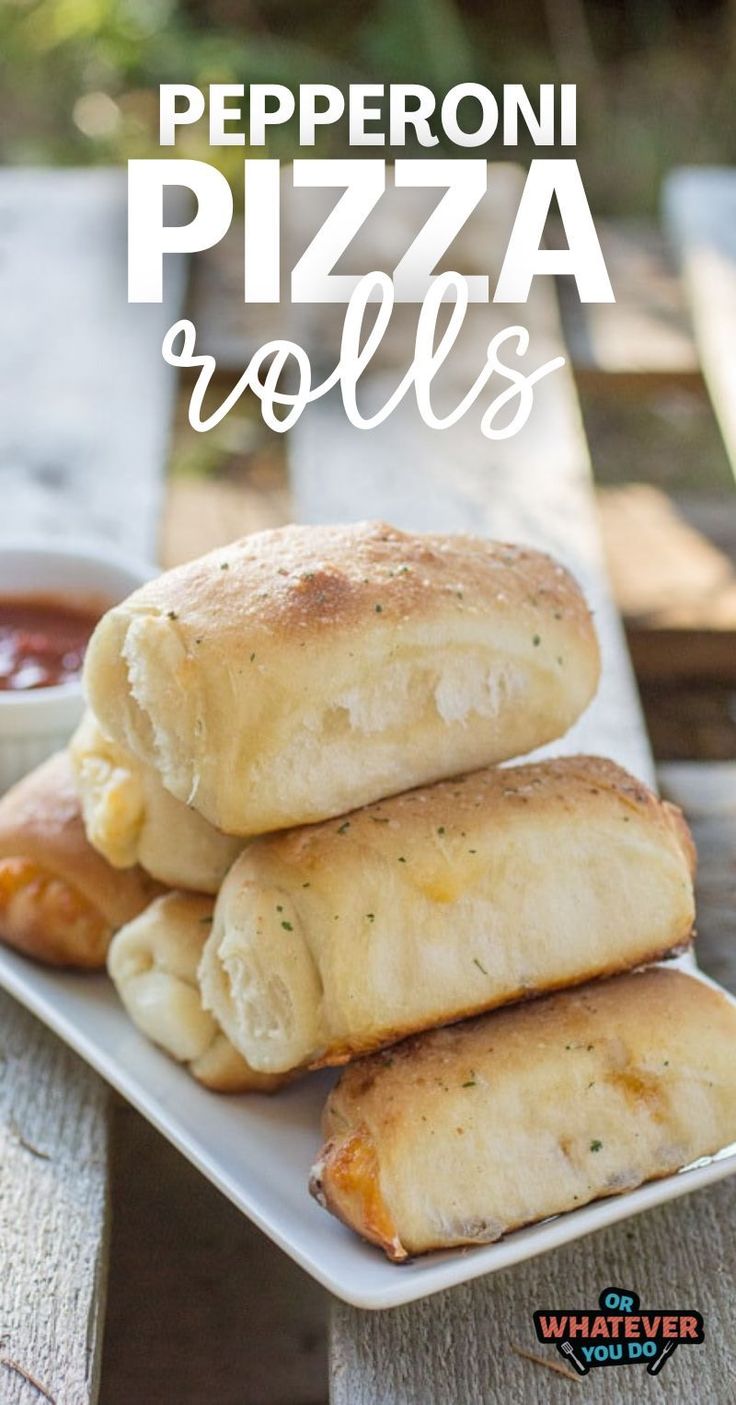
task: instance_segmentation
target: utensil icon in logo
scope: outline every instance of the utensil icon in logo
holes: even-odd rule
[[[588,1374],[589,1367],[583,1363],[575,1353],[570,1342],[564,1341],[557,1344],[558,1351],[570,1361],[579,1375],[583,1376]]]
[[[647,1365],[647,1372],[651,1375],[657,1375],[662,1368],[666,1360],[673,1352],[678,1344],[676,1340],[671,1340],[666,1343],[658,1357]]]

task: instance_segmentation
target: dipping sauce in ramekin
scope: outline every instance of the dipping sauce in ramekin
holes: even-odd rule
[[[42,539],[0,541],[0,793],[66,743],[83,713],[82,666],[87,642],[101,615],[156,573],[155,568],[127,556],[107,542]]]
[[[56,686],[80,679],[86,646],[97,622],[108,606],[108,601],[98,600],[84,604],[66,600],[62,597],[30,595],[0,598],[0,691],[22,691]]]

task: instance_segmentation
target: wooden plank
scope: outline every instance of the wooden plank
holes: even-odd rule
[[[736,352],[734,348],[734,329],[736,325],[736,172],[727,168],[696,167],[677,170],[668,177],[663,190],[663,214],[666,227],[679,255],[699,356],[732,469],[736,470]]]
[[[161,532],[160,556],[162,566],[167,569],[231,542],[238,537],[283,525],[293,519],[286,477],[277,465],[265,463],[252,473],[238,475],[235,481],[183,475],[169,479]]]
[[[126,182],[120,170],[17,170],[0,174],[0,296],[3,314],[0,347],[0,487],[3,503],[0,538],[21,532],[54,536],[84,533],[107,539],[146,559],[155,559],[164,465],[175,380],[159,355],[163,333],[174,317],[184,289],[182,259],[168,260],[165,305],[128,305],[126,285]]]
[[[0,536],[82,534],[113,541],[142,557],[153,554],[173,382],[157,351],[163,331],[174,314],[173,307],[128,308],[125,287],[126,182],[120,172],[5,171],[0,176],[0,301],[4,334],[0,343],[0,484],[3,506]],[[2,1253],[0,1352],[38,1380],[61,1405],[88,1405],[97,1395],[106,1246],[107,1094],[99,1079],[9,997],[0,994],[0,1137],[0,1242]],[[23,1405],[35,1395],[32,1385],[13,1366],[0,1364],[0,1397],[5,1405]],[[180,272],[170,285],[174,300]]]
[[[557,750],[590,749],[612,755],[641,775],[652,777],[652,766],[620,625],[605,579],[594,514],[589,461],[571,376],[566,369],[542,382],[530,422],[516,439],[490,444],[467,419],[451,432],[428,431],[408,406],[377,431],[363,432],[351,428],[337,400],[312,406],[291,436],[291,473],[299,516],[309,522],[378,515],[409,528],[472,530],[540,545],[563,559],[578,574],[595,609],[604,655],[604,679],[597,702]],[[724,1328],[734,1326],[734,1305],[727,1302],[717,1274],[729,1259],[731,1238],[724,1211],[733,1204],[731,1188],[721,1186],[688,1217],[675,1205],[509,1271],[390,1313],[369,1314],[335,1304],[331,1327],[331,1397],[334,1405],[444,1405],[459,1400],[548,1401],[553,1378],[556,1398],[567,1399],[573,1386],[511,1351],[513,1344],[535,1350],[531,1316],[535,1307],[558,1300],[564,1284],[579,1302],[591,1301],[608,1282],[630,1283],[648,1300],[694,1301]],[[488,203],[467,244],[455,252],[462,269],[477,268],[481,246],[493,260],[513,217],[519,186],[519,174],[506,166],[492,171]],[[691,1400],[696,1377],[700,1398],[721,1398],[724,1362],[681,1353],[667,1381],[672,1400]],[[523,315],[539,362],[559,353],[562,343],[554,292],[540,280]],[[464,355],[455,362],[453,378],[468,383],[481,362],[479,350],[512,309],[475,309]],[[588,1396],[616,1404],[639,1398],[641,1382],[607,1375],[585,1384]],[[313,341],[328,349],[332,340],[323,308],[312,326]],[[376,394],[395,381],[395,370],[375,382]]]
[[[0,1135],[2,1142],[0,1173],[0,1241],[3,1267],[0,1288],[0,1397],[5,1405],[25,1405],[32,1394],[21,1376],[1,1363],[6,1355],[40,1380],[60,1404],[82,1405],[96,1396],[104,1283],[106,1190],[107,1096],[104,1085],[80,1060],[7,996],[0,994]]]
[[[701,626],[663,629],[644,626],[627,629],[627,638],[635,671],[642,687],[654,683],[664,685],[687,682],[696,684],[713,683],[733,686],[736,682],[736,628],[709,630]]]
[[[736,568],[730,555],[689,522],[673,500],[660,489],[648,484],[629,484],[622,487],[599,489],[596,499],[607,565],[617,604],[628,623],[664,630],[698,629],[735,631],[736,627]],[[721,513],[732,518],[736,528],[736,497],[722,498]]]
[[[716,684],[711,681],[673,682],[672,677],[662,681],[642,683],[642,695],[649,732],[656,755],[663,761],[727,761],[736,755],[736,718],[733,705],[733,685]]]
[[[611,393],[619,393],[623,378],[633,387],[650,389],[664,381],[690,383],[701,374],[682,288],[665,239],[653,221],[638,219],[598,219],[596,227],[616,299],[615,304],[581,304],[572,279],[559,279],[561,311],[566,340],[576,373],[606,381]]]
[[[120,1213],[113,1213],[107,1319],[103,1351],[100,1405],[268,1405],[318,1405],[327,1398],[326,1342],[328,1295],[228,1201],[148,1123],[121,1100],[114,1097],[111,1171],[113,1207],[120,1205]],[[151,1305],[165,1304],[165,1313]]]
[[[597,491],[596,499],[607,565],[616,602],[623,616],[634,667],[640,683],[680,681],[736,683],[736,571],[731,540],[731,552],[717,545],[684,514],[676,503],[659,488],[646,484],[632,484]],[[736,498],[721,497],[721,517],[736,524]]]

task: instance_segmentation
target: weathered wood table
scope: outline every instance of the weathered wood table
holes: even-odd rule
[[[734,342],[736,323],[736,169],[694,167],[677,170],[666,181],[663,194],[663,214],[666,228],[679,258],[699,356],[732,468],[736,473],[736,356]]]
[[[170,317],[164,307],[144,308],[134,317],[125,302],[125,184],[120,172],[4,172],[0,176],[0,479],[3,503],[0,542],[10,536],[90,536],[114,542],[141,559],[153,558],[163,481],[162,475],[174,383],[156,348]],[[13,1001],[0,992],[0,1261],[1,1271],[0,1352],[50,1386],[60,1405],[75,1405],[95,1397],[99,1368],[107,1238],[108,1094],[100,1080]],[[12,1366],[0,1368],[0,1400],[6,1405],[28,1401],[34,1390]],[[177,306],[181,270],[173,271],[168,308]]]
[[[3,1000],[0,1202],[2,1352],[41,1382],[60,1405],[80,1405],[94,1399],[100,1356],[104,1244],[111,1234],[100,1400],[107,1405],[142,1399],[154,1405],[317,1405],[329,1392],[335,1405],[459,1405],[575,1399],[581,1383],[560,1377],[534,1342],[531,1312],[560,1299],[584,1306],[610,1281],[637,1289],[645,1303],[695,1305],[706,1317],[707,1346],[675,1354],[664,1377],[667,1400],[719,1402],[734,1398],[734,1182],[726,1182],[543,1257],[403,1309],[370,1314],[333,1304],[131,1111],[115,1103],[111,1155],[111,1227],[106,1221],[107,1098],[97,1079],[8,1000]],[[84,177],[40,175],[0,185],[0,290],[15,308],[12,357],[5,337],[7,415],[0,418],[0,470],[8,487],[3,529],[96,530],[144,550],[155,519],[171,392],[156,346],[172,308],[126,311],[112,291],[121,272],[115,238],[96,238],[97,262],[87,262],[82,229],[92,206],[108,232],[118,224],[123,196],[120,178],[97,172]],[[646,777],[654,775],[619,622],[606,586],[592,509],[589,460],[571,375],[564,370],[542,384],[531,421],[518,438],[491,446],[466,421],[450,433],[428,432],[407,409],[367,435],[348,426],[337,403],[313,406],[289,439],[289,464],[296,514],[304,520],[339,520],[379,514],[410,528],[467,529],[540,543],[570,562],[595,605],[607,671],[601,694],[567,745],[609,752]],[[689,810],[701,848],[700,953],[704,968],[736,988],[736,921],[732,905],[736,832],[735,770],[686,766],[661,772],[661,785]],[[57,364],[72,310],[52,301],[60,295],[50,262],[47,282],[31,278],[22,231],[30,202],[52,199],[58,199],[55,222],[67,231],[62,280],[81,288],[74,305],[75,337],[87,354],[85,380],[67,365],[61,392],[35,414],[29,442],[30,403]],[[490,268],[515,212],[520,177],[506,166],[492,171],[486,208],[456,254],[460,268]],[[540,363],[561,350],[562,340],[554,292],[541,283],[523,313]],[[487,308],[473,311],[448,394],[480,366],[480,349],[507,314]],[[663,1387],[633,1370],[587,1377],[585,1397],[622,1403]],[[30,1402],[35,1388],[10,1363],[0,1367],[0,1401]],[[47,306],[43,356],[32,357],[23,310]],[[54,474],[33,472],[26,445],[40,444],[43,427],[56,457]],[[320,318],[302,330],[329,360],[334,328]],[[374,390],[391,381],[391,345]],[[118,495],[112,520],[106,490],[108,480]]]

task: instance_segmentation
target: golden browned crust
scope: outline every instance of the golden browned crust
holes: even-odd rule
[[[392,859],[404,839],[434,840],[434,853],[425,860],[438,901],[452,900],[453,874],[447,873],[448,891],[438,891],[443,886],[434,872],[442,850],[460,841],[483,815],[505,816],[506,821],[532,807],[536,815],[558,817],[579,813],[590,823],[599,815],[609,816],[612,799],[627,823],[633,815],[676,843],[694,873],[696,858],[694,842],[681,810],[670,802],[663,802],[643,783],[609,758],[577,755],[512,766],[488,768],[411,790],[353,811],[334,820],[264,837],[249,850],[252,856],[268,851],[287,867],[316,869],[339,863],[347,844],[381,848]],[[405,873],[409,881],[424,882],[424,872],[417,878],[416,863]],[[460,845],[464,858],[473,858],[469,845]],[[450,866],[458,879],[456,855]]]
[[[249,1063],[270,1071],[338,1064],[426,1028],[459,1020],[485,1009],[643,965],[683,949],[691,937],[694,909],[691,875],[692,845],[682,816],[613,762],[593,757],[571,757],[513,767],[489,769],[394,797],[333,821],[258,839],[236,862],[222,888],[200,970],[203,998]]]
[[[322,1206],[357,1232],[367,1241],[380,1247],[395,1262],[401,1262],[408,1257],[381,1189],[380,1170],[376,1145],[366,1125],[361,1124],[346,1135],[337,1135],[326,1144],[311,1174],[309,1186],[310,1192]]]
[[[27,859],[11,857],[0,859],[0,940],[27,955],[50,965],[96,969],[103,966],[112,931],[109,921],[71,883],[53,876],[45,869]]]
[[[85,676],[90,701],[106,733],[158,770],[166,788],[223,832],[247,836],[320,819],[406,787],[527,752],[567,730],[594,693],[600,666],[591,617],[576,583],[562,567],[537,551],[464,536],[418,536],[370,522],[345,527],[289,527],[248,537],[150,582],[103,618],[88,648]]]
[[[587,642],[593,638],[589,611],[572,576],[549,556],[528,547],[498,543],[465,534],[408,534],[379,521],[340,526],[289,526],[253,534],[168,572],[142,586],[124,605],[132,613],[157,612],[192,630],[226,629],[239,656],[243,653],[242,637],[269,640],[274,631],[299,638],[324,628],[353,630],[378,615],[388,625],[435,612],[437,599],[447,600],[457,616],[482,613],[490,603],[512,614],[522,609],[533,628],[548,618],[565,618]]]
[[[93,968],[104,966],[107,947],[114,930],[142,910],[161,889],[138,868],[116,873],[87,842],[66,751],[55,755],[6,793],[0,801],[0,940],[47,964]]]
[[[331,1211],[393,1258],[462,1244],[485,1243],[523,1225],[668,1174],[700,1156],[713,1154],[736,1138],[736,1008],[722,993],[679,971],[656,968],[569,991],[423,1035],[347,1067],[327,1102],[324,1118],[326,1143],[313,1173],[312,1192]]]

